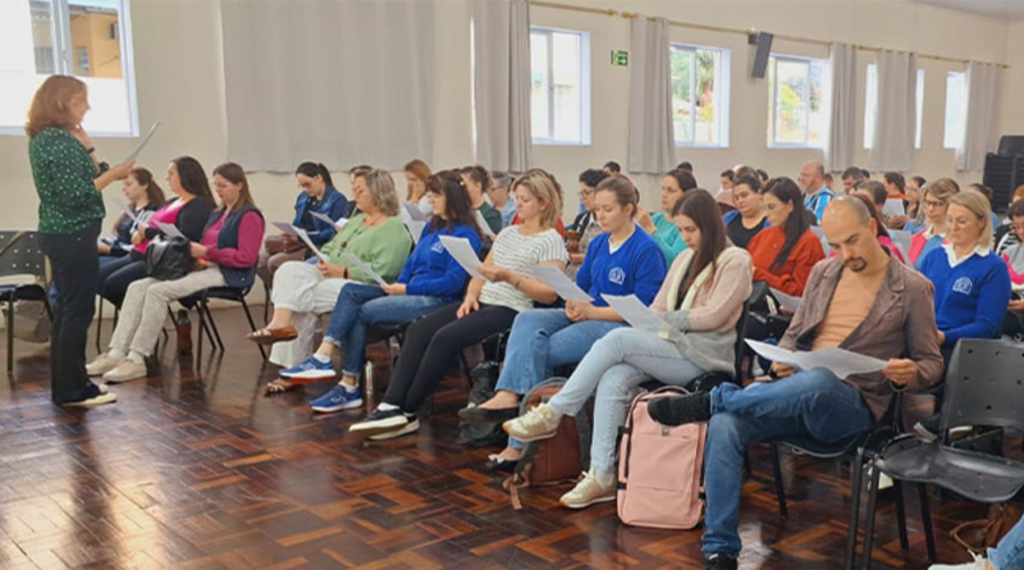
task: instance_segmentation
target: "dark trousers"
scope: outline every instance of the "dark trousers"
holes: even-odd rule
[[[105,299],[111,302],[117,307],[121,307],[128,288],[132,283],[147,276],[147,269],[145,260],[140,254],[132,253],[109,263],[100,268],[97,291]]]
[[[510,329],[517,314],[515,310],[500,306],[480,305],[480,310],[458,320],[456,314],[462,302],[457,302],[442,307],[413,323],[409,328],[391,380],[383,401],[400,407],[404,412],[415,413],[432,392],[436,389],[449,365],[462,349],[479,343],[494,334]]]
[[[51,355],[52,399],[54,403],[61,404],[89,399],[99,394],[98,387],[89,380],[85,370],[85,353],[89,326],[94,316],[96,284],[99,270],[99,258],[96,244],[102,224],[98,221],[85,230],[69,234],[40,234],[40,245],[50,262],[58,299],[51,334]]]

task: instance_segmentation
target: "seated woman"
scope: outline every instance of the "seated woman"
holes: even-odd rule
[[[560,503],[566,508],[582,508],[595,503],[616,500],[616,438],[631,403],[642,383],[652,379],[675,386],[686,386],[705,372],[733,372],[735,328],[752,288],[751,258],[746,251],[728,245],[718,205],[710,193],[699,189],[688,192],[675,207],[673,218],[689,247],[674,262],[652,306],[675,329],[668,335],[629,328],[613,330],[593,345],[562,389],[548,403],[537,406],[523,416],[505,423],[503,428],[511,437],[528,442],[553,437],[563,415],[576,415],[596,392],[593,416],[593,434],[590,453],[591,468],[573,489],[561,497]]]
[[[175,197],[161,206],[150,218],[149,222],[139,223],[136,232],[132,237],[133,249],[129,255],[102,267],[98,281],[98,293],[116,306],[121,307],[128,288],[134,282],[147,276],[145,258],[146,250],[151,240],[163,236],[163,232],[157,227],[156,222],[174,225],[189,241],[202,242],[203,231],[215,206],[205,171],[195,158],[184,156],[172,160],[167,171],[167,182]]]
[[[507,173],[496,171],[492,173],[492,183],[487,193],[493,205],[501,213],[502,228],[508,227],[511,223],[516,213],[515,202],[512,192],[513,177]]]
[[[730,242],[737,247],[746,249],[753,238],[767,226],[764,204],[764,200],[760,193],[762,185],[758,177],[748,175],[737,178],[734,183],[732,191],[733,202],[737,209],[724,214],[723,220]]]
[[[479,165],[463,167],[460,172],[471,201],[472,207],[480,213],[490,232],[496,235],[502,230],[502,214],[484,199],[484,193],[492,184],[491,176],[487,169]]]
[[[573,278],[584,261],[588,246],[598,234],[602,232],[601,226],[596,220],[594,195],[596,188],[607,176],[602,170],[588,169],[579,175],[579,195],[584,211],[578,215],[571,226],[574,232],[567,238],[567,248],[570,254],[570,265],[567,272]]]
[[[951,198],[959,193],[960,189],[956,182],[948,178],[944,178],[935,181],[925,187],[922,198],[926,228],[913,236],[908,254],[909,260],[917,270],[921,271],[921,265],[926,255],[936,248],[940,248],[946,236],[947,228],[947,212]]]
[[[825,257],[820,238],[810,229],[799,187],[792,179],[781,177],[770,180],[762,190],[769,227],[764,229],[751,239],[747,249],[750,253],[754,267],[753,280],[766,282],[770,287],[792,296],[801,297],[813,266]]]
[[[431,174],[430,167],[423,160],[415,159],[405,164],[404,169],[407,185],[407,195],[404,203],[416,206],[425,216],[430,216],[434,211],[429,199],[427,184]]]
[[[356,170],[353,186],[354,200],[360,213],[351,218],[320,251],[330,262],[314,257],[306,262],[286,262],[275,275],[272,292],[273,316],[265,328],[248,335],[255,343],[274,345],[270,358],[271,363],[288,368],[298,365],[312,353],[317,316],[332,310],[344,285],[351,282],[372,283],[373,279],[362,271],[347,255],[354,255],[387,282],[393,282],[398,276],[412,249],[413,241],[399,215],[399,203],[392,176],[383,170]]]
[[[279,392],[291,388],[293,380],[318,380],[336,377],[331,358],[336,347],[344,347],[341,381],[334,389],[311,403],[313,410],[319,412],[332,412],[359,406],[358,379],[365,363],[365,348],[367,328],[377,325],[395,325],[414,320],[444,305],[458,301],[469,276],[447,251],[439,239],[443,235],[467,238],[475,251],[479,251],[482,241],[482,235],[470,206],[468,197],[457,171],[449,170],[429,176],[427,195],[435,212],[394,284],[379,286],[375,284],[350,283],[343,288],[337,300],[326,335],[316,353],[295,367],[280,371],[281,378],[268,385],[267,392]]]
[[[166,201],[163,191],[153,179],[152,173],[144,167],[134,167],[122,184],[122,192],[131,211],[131,216],[125,211],[120,215],[114,225],[112,236],[99,240],[98,247],[101,267],[120,258],[128,256],[133,248],[132,237],[137,230],[139,223],[146,223],[157,209]]]
[[[334,225],[324,220],[314,217],[314,213],[325,215],[335,222],[346,216],[348,209],[348,200],[334,186],[329,170],[322,163],[304,162],[297,167],[295,174],[299,188],[303,190],[298,194],[294,207],[295,214],[292,224],[305,230],[310,240],[319,247],[331,240],[337,231]],[[287,261],[302,261],[309,253],[296,236],[286,235],[287,245],[284,250],[278,250],[272,253],[268,250],[261,252],[257,272],[261,279],[268,284],[272,284],[274,273]]]
[[[382,403],[364,420],[350,427],[351,433],[385,439],[414,432],[420,427],[415,413],[436,388],[453,357],[466,347],[475,345],[494,334],[510,329],[517,314],[531,308],[534,301],[549,304],[557,299],[556,291],[535,276],[534,269],[538,264],[564,269],[568,260],[563,240],[553,228],[561,210],[561,191],[554,177],[542,170],[534,169],[521,176],[514,185],[517,207],[523,222],[505,229],[499,234],[479,271],[486,280],[477,278],[471,280],[464,300],[443,307],[412,324],[407,331],[404,344]]]
[[[496,387],[496,396],[478,406],[463,409],[459,415],[466,421],[498,422],[516,417],[520,398],[562,366],[578,363],[594,343],[611,331],[626,325],[618,314],[609,307],[602,294],[621,296],[635,295],[645,305],[651,305],[665,277],[666,266],[658,244],[634,223],[638,197],[636,186],[621,174],[606,178],[598,185],[594,196],[596,221],[604,231],[595,238],[576,277],[576,284],[593,299],[592,303],[568,300],[565,309],[535,309],[523,312],[515,320],[509,339],[505,359]],[[507,448],[492,461],[494,468],[513,465],[521,456],[521,443],[512,440]]]
[[[1011,230],[1017,239],[1016,243],[1005,248],[1000,256],[1007,265],[1009,275],[1011,280],[1012,296],[1002,328],[1002,333],[1011,337],[1016,342],[1020,342],[1024,337],[1024,199],[1018,199],[1011,204],[1007,214]]]
[[[677,228],[670,218],[672,212],[675,205],[685,192],[697,188],[697,184],[691,172],[683,170],[673,170],[664,176],[662,183],[661,204],[663,212],[656,213],[652,215],[641,206],[638,210],[638,224],[653,237],[660,247],[665,257],[667,264],[671,264],[682,250],[687,247]]]
[[[912,176],[906,179],[905,190],[907,206],[906,207],[906,213],[908,220],[906,224],[902,229],[907,232],[913,234],[923,229],[924,211],[922,204],[922,190],[925,186],[926,182],[924,178],[920,176]]]
[[[877,225],[876,234],[877,241],[883,246],[890,256],[905,264],[907,263],[906,259],[898,247],[894,244],[886,227],[883,219],[877,207],[877,203],[870,197],[870,192],[865,190],[860,189],[858,184],[858,189],[855,189],[852,195],[863,202]],[[837,253],[833,251],[828,255],[833,258]]]
[[[167,308],[170,303],[211,287],[248,287],[253,283],[258,255],[264,232],[264,219],[260,211],[255,207],[243,168],[234,163],[224,163],[213,171],[213,182],[222,205],[210,215],[200,242],[191,242],[191,255],[197,262],[197,270],[179,279],[168,281],[145,278],[135,282],[129,287],[116,328],[111,339],[109,350],[87,366],[89,376],[101,375],[108,383],[123,382],[145,377],[147,373],[145,358],[152,354],[167,314]]]

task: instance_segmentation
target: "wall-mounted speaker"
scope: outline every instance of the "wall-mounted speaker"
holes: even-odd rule
[[[752,60],[751,76],[755,78],[764,78],[766,73],[774,35],[766,32],[748,35],[748,44],[756,48]]]

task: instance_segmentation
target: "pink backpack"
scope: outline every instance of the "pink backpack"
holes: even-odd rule
[[[700,523],[703,512],[704,502],[701,495],[702,471],[707,424],[689,424],[676,427],[663,426],[649,417],[646,403],[658,398],[689,393],[681,388],[664,387],[652,392],[643,392],[635,398],[629,410],[619,443],[617,509],[620,520],[628,525],[669,529],[692,529]]]

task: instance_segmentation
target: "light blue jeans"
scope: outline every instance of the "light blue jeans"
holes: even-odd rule
[[[998,570],[1013,570],[1024,569],[1024,518],[1021,518],[999,542],[996,547],[987,551],[989,562]]]
[[[580,362],[595,343],[610,331],[627,326],[620,322],[594,320],[575,323],[568,318],[563,309],[533,309],[522,312],[516,317],[510,335],[504,364],[496,386],[496,390],[507,390],[523,396],[535,386],[553,375],[555,368]],[[511,438],[508,446],[519,449],[523,447],[523,443]]]
[[[707,506],[702,550],[706,556],[717,553],[735,556],[740,552],[741,542],[738,532],[744,449],[750,444],[791,438],[812,439],[826,444],[843,442],[872,428],[875,420],[856,387],[843,382],[827,369],[817,367],[774,382],[756,383],[743,388],[733,384],[723,384],[711,391],[711,419],[708,426],[705,460]]]
[[[657,333],[628,328],[620,328],[610,332],[593,345],[562,389],[548,402],[552,409],[563,414],[573,416],[581,410],[592,395],[596,393],[591,450],[591,466],[597,472],[613,473],[616,466],[616,444],[618,429],[624,424],[627,412],[642,383],[654,379],[669,385],[685,386],[706,372],[681,354],[674,343],[660,338]]]

